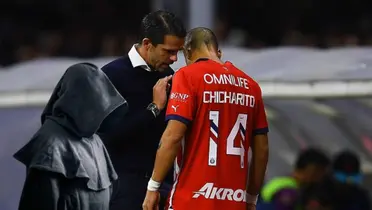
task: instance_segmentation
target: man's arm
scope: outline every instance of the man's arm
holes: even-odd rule
[[[126,115],[121,114],[120,109],[117,109],[107,117],[101,127],[99,132],[101,136],[105,139],[121,139],[144,129],[156,118],[156,113],[154,113],[146,107],[135,111],[130,107],[136,105],[131,103],[130,99],[127,98],[129,107],[130,111]],[[125,72],[120,68],[123,64],[120,60],[113,64],[109,64],[102,68],[106,75],[117,89],[124,83],[123,78],[127,78]],[[166,91],[168,86],[168,82],[172,77],[166,77],[159,80],[156,84],[153,89],[153,100],[157,105],[160,111],[163,110],[167,99],[167,95]]]
[[[127,114],[126,116],[121,118],[121,122],[118,123],[119,127],[112,132],[112,137],[115,139],[120,139],[120,137],[126,136],[131,133],[135,133],[140,132],[145,129],[149,123],[161,114],[160,112],[165,108],[167,99],[167,89],[169,85],[168,83],[172,76],[168,76],[158,80],[158,81],[153,88],[153,100],[152,105],[149,105],[146,109],[136,113],[136,112]]]
[[[192,91],[192,87],[189,83],[189,81],[183,70],[181,68],[175,75],[174,74],[170,100],[169,98],[166,116],[166,120],[168,120],[168,124],[165,130],[161,139],[158,151],[156,157],[154,169],[152,179],[149,181],[151,182],[155,181],[157,186],[163,181],[167,173],[171,167],[177,155],[180,150],[181,145],[181,141],[186,133],[188,123],[193,120],[193,115],[195,108],[194,91]]]
[[[261,90],[257,84],[257,91],[255,108],[254,113],[254,121],[253,132],[252,134],[253,138],[250,146],[252,151],[252,155],[249,173],[247,192],[251,199],[250,203],[255,203],[255,198],[256,200],[264,180],[268,159],[269,154],[268,135],[268,124],[264,107]],[[248,202],[248,196],[247,199]]]
[[[168,172],[172,166],[177,155],[181,148],[181,143],[184,136],[186,132],[187,128],[186,124],[176,120],[170,120],[164,133],[161,139],[158,151],[157,152],[154,169],[152,179],[153,180],[160,183],[164,180]]]
[[[269,152],[268,142],[268,138],[267,134],[259,134],[254,136],[253,141],[251,146],[252,154],[251,163],[249,172],[249,176],[247,192],[252,195],[258,195],[264,180],[268,160]]]
[[[123,135],[125,137],[144,129],[151,122],[155,119],[154,114],[149,110],[145,109],[139,110],[136,112],[130,112],[123,114],[120,107],[111,113],[104,121],[101,126],[98,132],[104,139],[108,139],[112,140],[118,139],[122,139]]]

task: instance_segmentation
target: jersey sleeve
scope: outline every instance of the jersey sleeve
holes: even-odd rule
[[[181,68],[173,77],[172,82],[172,86],[170,96],[168,102],[166,114],[166,121],[173,120],[177,120],[186,124],[193,120],[194,114],[195,103],[192,88],[190,82],[186,76],[184,71]]]
[[[255,120],[253,130],[253,135],[264,134],[268,133],[268,124],[266,114],[262,97],[262,92],[260,87],[258,85],[258,96],[256,101]]]

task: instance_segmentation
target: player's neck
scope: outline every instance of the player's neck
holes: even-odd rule
[[[193,63],[200,59],[205,58],[212,60],[218,63],[224,64],[216,54],[217,53],[212,52],[208,50],[202,50],[204,51],[194,52],[193,56],[192,63]]]

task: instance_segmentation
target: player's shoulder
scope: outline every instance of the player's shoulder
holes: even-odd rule
[[[187,66],[183,67],[181,67],[181,68],[175,71],[173,78],[177,77],[178,78],[182,77],[184,80],[185,76],[187,76],[189,73],[188,68],[186,68]]]
[[[182,72],[184,74],[194,74],[198,72],[201,72],[199,71],[201,67],[205,65],[205,63],[203,62],[195,62],[193,63],[180,68],[177,72]]]
[[[198,63],[195,63],[182,67],[175,72],[175,75],[179,77],[180,76],[187,78],[192,78],[194,79],[199,76],[203,74],[200,73],[202,72],[199,65],[201,65]]]
[[[260,87],[258,82],[252,77],[245,72],[243,70],[236,66],[230,61],[226,61],[226,65],[233,67],[231,68],[236,76],[247,79],[248,80],[251,87],[254,86]]]
[[[126,70],[133,68],[133,67],[128,56],[122,56],[124,57],[120,57],[104,65],[101,69],[101,70],[107,74],[107,73],[119,71]]]
[[[260,86],[258,82],[253,78],[247,75],[249,83],[250,83],[250,86],[255,86],[256,88],[260,88]]]

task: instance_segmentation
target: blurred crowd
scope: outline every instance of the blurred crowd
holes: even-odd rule
[[[259,202],[257,208],[259,210],[371,210],[371,205],[370,196],[367,190],[362,187],[365,182],[363,173],[361,170],[361,164],[358,155],[350,151],[344,150],[331,159],[321,150],[314,148],[310,148],[300,152],[293,169],[292,173],[287,176],[273,178],[266,183],[261,192]]]
[[[122,1],[116,0],[92,0],[88,2],[80,0],[51,1],[43,0],[34,1],[30,0],[7,0],[0,3],[0,65],[4,66],[23,61],[45,56],[91,57],[102,56],[115,56],[125,54],[136,40],[138,24],[142,16],[151,10],[151,0]],[[353,1],[317,0],[291,0],[277,1],[255,0],[248,1],[238,0],[227,1],[217,0],[215,31],[223,44],[253,48],[258,48],[283,45],[320,47],[325,48],[339,46],[372,45],[372,2],[364,0]]]

